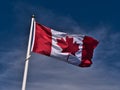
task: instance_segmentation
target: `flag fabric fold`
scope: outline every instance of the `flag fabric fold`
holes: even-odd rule
[[[99,42],[95,39],[91,37],[80,34],[70,34],[63,32],[61,32],[57,31],[45,26],[38,23],[36,23],[35,26],[35,32],[33,48],[32,52],[39,53],[37,54],[42,54],[44,55],[53,57],[58,59],[69,63],[77,66],[84,67],[89,67],[92,63],[91,58],[92,60],[94,50],[98,43]]]

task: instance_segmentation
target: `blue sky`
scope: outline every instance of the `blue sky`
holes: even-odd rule
[[[32,14],[35,14],[37,22],[41,23],[50,27],[56,30],[62,31],[70,33],[80,33],[88,35],[93,37],[99,40],[100,42],[98,46],[95,51],[93,59],[93,65],[89,68],[81,68],[56,60],[52,58],[41,55],[37,55],[33,53],[31,57],[29,66],[27,86],[27,90],[85,90],[119,90],[120,86],[120,59],[119,61],[120,55],[120,39],[119,41],[120,35],[120,10],[119,12],[120,6],[120,2],[116,0],[108,0],[104,1],[104,0],[99,1],[93,0],[48,0],[50,1],[44,0],[2,0],[0,4],[0,9],[1,13],[0,15],[1,19],[0,26],[0,42],[1,40],[0,47],[0,90],[21,90],[22,81],[24,66],[25,57],[27,48],[27,44],[29,32],[31,17]]]

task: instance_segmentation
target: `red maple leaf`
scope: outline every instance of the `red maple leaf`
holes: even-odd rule
[[[69,38],[71,37],[66,36],[66,40],[62,38],[61,39],[57,39],[57,44],[62,48],[62,52],[65,53],[70,53],[74,55],[75,55],[75,54],[79,49],[79,44],[78,44],[75,42],[73,42],[73,38]]]

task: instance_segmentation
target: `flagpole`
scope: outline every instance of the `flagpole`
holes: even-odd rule
[[[25,63],[24,72],[23,80],[22,85],[22,90],[26,90],[26,86],[27,76],[28,71],[29,59],[31,55],[30,54],[31,50],[30,52],[32,38],[32,34],[34,22],[35,17],[33,16],[35,15],[32,15],[31,24],[29,37],[28,46],[27,50]]]

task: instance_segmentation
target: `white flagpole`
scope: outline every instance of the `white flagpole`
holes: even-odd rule
[[[24,73],[22,85],[22,90],[26,90],[26,84],[27,78],[28,68],[30,55],[31,49],[30,51],[31,46],[32,34],[34,22],[34,14],[32,17],[30,31],[29,38],[27,51],[25,63]]]

